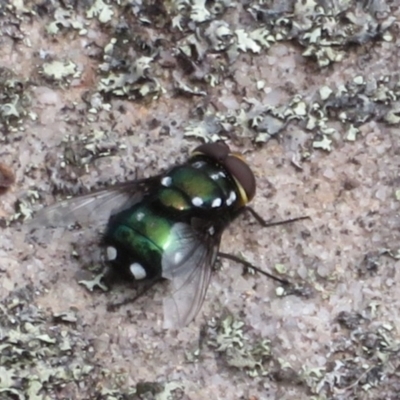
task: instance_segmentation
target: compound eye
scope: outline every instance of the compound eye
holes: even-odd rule
[[[246,204],[254,198],[256,190],[256,184],[255,177],[253,173],[247,163],[239,156],[232,154],[230,154],[226,159],[224,163],[225,167],[228,171],[235,179],[239,187],[239,190],[241,194],[243,203]]]
[[[193,152],[194,155],[199,154],[201,154],[211,158],[222,164],[223,164],[225,160],[230,153],[230,150],[228,146],[223,142],[216,142],[214,143],[209,143],[198,146]]]

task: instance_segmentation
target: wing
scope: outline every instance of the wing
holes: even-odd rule
[[[172,287],[172,294],[168,297],[164,299],[164,328],[180,328],[185,326],[195,318],[199,311],[203,303],[209,284],[212,270],[219,248],[221,233],[215,232],[211,235],[208,229],[202,232],[200,232],[191,225],[183,223],[176,223],[172,229],[174,238],[173,245],[164,253],[162,261],[163,271],[163,277],[169,280]]]
[[[143,199],[144,196],[152,190],[159,181],[160,176],[156,176],[151,178],[119,184],[111,187],[93,192],[86,195],[76,197],[62,201],[38,211],[34,218],[29,223],[29,227],[33,229],[43,227],[66,227],[71,224],[78,223],[82,226],[88,226],[93,224],[100,225],[106,224],[111,215],[130,207]]]

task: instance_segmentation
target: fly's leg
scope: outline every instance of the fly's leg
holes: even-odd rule
[[[265,276],[281,284],[283,289],[284,289],[281,295],[294,295],[300,297],[308,298],[312,297],[314,292],[313,288],[309,285],[305,284],[302,285],[294,284],[289,281],[285,279],[279,278],[269,273],[238,257],[227,253],[218,252],[218,257],[228,259],[243,265],[247,268],[252,269]]]
[[[289,281],[288,280],[279,278],[255,266],[249,262],[242,259],[236,256],[227,253],[219,252],[218,253],[218,257],[228,259],[243,265],[247,268],[252,269],[264,275],[265,276],[278,282],[284,286],[287,287],[291,285]]]
[[[254,218],[262,227],[269,227],[287,224],[299,221],[301,220],[310,219],[310,217],[308,216],[299,217],[275,222],[268,222],[263,219],[253,208],[249,207],[244,207],[243,212],[248,211]]]
[[[294,293],[296,290],[293,286],[289,281],[285,279],[279,278],[269,273],[238,257],[227,253],[218,252],[218,256],[222,258],[228,259],[243,265],[247,268],[252,269],[265,276],[275,281],[280,283],[283,287],[287,288],[291,287],[290,291]],[[268,222],[263,219],[255,210],[250,207],[244,207],[240,212],[240,214],[247,211],[251,214],[258,223],[263,227],[269,227],[281,225],[296,222],[302,220],[309,219],[311,218],[307,216],[294,218],[286,220],[274,222]]]

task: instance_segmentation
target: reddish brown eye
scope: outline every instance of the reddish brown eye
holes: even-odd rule
[[[224,163],[225,167],[231,175],[235,178],[237,182],[243,189],[248,199],[244,199],[245,203],[249,202],[254,198],[256,190],[256,184],[255,177],[253,173],[248,165],[245,161],[238,157],[234,155],[229,155],[226,159]]]
[[[223,142],[218,142],[214,143],[208,143],[197,147],[193,152],[193,154],[200,153],[215,160],[220,163],[223,164],[230,151],[229,147]]]

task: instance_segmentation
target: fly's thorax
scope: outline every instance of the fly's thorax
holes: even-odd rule
[[[223,142],[218,142],[214,143],[207,143],[199,146],[193,151],[191,161],[201,156],[210,163],[212,163],[222,169],[235,183],[236,192],[238,196],[238,200],[235,205],[237,210],[243,207],[254,198],[256,191],[256,182],[254,174],[248,164],[240,153],[232,152],[231,151],[228,145]]]
[[[171,187],[163,187],[159,190],[157,198],[160,203],[165,207],[169,209],[173,209],[179,212],[183,212],[188,211],[192,208],[192,204],[190,200],[180,191],[175,188]]]
[[[174,168],[160,180],[161,186],[158,195],[158,199],[164,207],[178,211],[193,211],[197,209],[213,211],[220,210],[235,210],[241,206],[240,195],[235,180],[225,171],[221,167],[201,156],[197,156],[192,158],[187,164]]]

